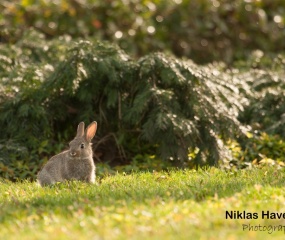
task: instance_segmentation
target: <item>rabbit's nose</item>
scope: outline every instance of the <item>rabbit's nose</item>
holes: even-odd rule
[[[74,151],[70,151],[70,155],[73,157],[77,155],[78,154]]]

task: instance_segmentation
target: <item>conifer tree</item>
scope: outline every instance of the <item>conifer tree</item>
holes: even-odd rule
[[[23,74],[29,83],[33,78],[36,84],[24,86],[12,99],[6,98],[1,107],[0,122],[6,129],[2,135],[1,139],[13,138],[32,149],[38,146],[34,143],[38,140],[52,139],[56,142],[61,138],[63,132],[67,140],[73,133],[74,125],[83,120],[87,122],[96,119],[99,123],[99,137],[112,136],[113,142],[119,150],[120,157],[131,158],[134,153],[129,145],[130,138],[134,145],[152,144],[157,149],[157,153],[163,159],[175,159],[183,161],[188,160],[188,153],[196,148],[200,150],[197,156],[197,164],[203,157],[210,165],[217,165],[224,151],[223,140],[233,138],[242,133],[242,127],[237,118],[238,112],[243,109],[242,97],[239,93],[239,88],[243,83],[227,74],[220,73],[214,66],[199,66],[188,60],[177,59],[172,56],[159,53],[147,55],[137,61],[132,59],[119,48],[108,43],[81,41],[71,45],[63,60],[53,64],[54,71],[50,73],[43,71],[47,62],[46,56],[36,62],[35,72],[27,68]],[[34,74],[38,71],[44,72],[41,79],[36,79]]]

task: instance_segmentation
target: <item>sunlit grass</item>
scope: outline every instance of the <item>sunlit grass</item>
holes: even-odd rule
[[[147,173],[134,173],[127,175],[106,176],[98,180],[98,184],[90,185],[78,182],[72,182],[44,188],[39,187],[36,183],[24,182],[13,183],[4,181],[0,182],[0,239],[191,239],[255,239],[266,239],[273,236],[281,239],[285,237],[284,232],[278,231],[271,233],[260,231],[243,231],[242,224],[263,225],[285,225],[285,219],[261,219],[261,211],[268,211],[281,213],[285,211],[284,170],[265,169],[242,170],[235,172],[227,172],[213,168],[199,171],[178,171]],[[258,219],[225,219],[225,210],[236,211],[257,212],[259,215]]]

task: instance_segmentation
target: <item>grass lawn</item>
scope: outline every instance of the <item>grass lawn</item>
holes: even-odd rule
[[[280,216],[275,215],[285,212],[285,171],[272,168],[245,170],[234,172],[227,172],[213,168],[205,170],[181,170],[166,172],[144,173],[135,173],[128,175],[119,174],[98,179],[98,184],[92,185],[76,182],[58,184],[52,187],[41,188],[36,183],[24,182],[13,183],[0,180],[0,239],[16,239],[20,240],[45,239],[148,239],[269,239],[285,239],[285,214]],[[254,217],[258,219],[226,219],[226,211],[235,211],[236,215],[245,211],[247,217]],[[276,219],[262,219],[262,211],[272,213]],[[243,230],[243,226],[248,228],[250,223],[251,229]],[[276,228],[280,225],[280,229]]]

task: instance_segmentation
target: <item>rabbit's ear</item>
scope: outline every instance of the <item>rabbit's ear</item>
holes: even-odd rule
[[[91,142],[92,139],[95,135],[97,128],[97,121],[96,123],[95,121],[91,123],[87,128],[86,132],[86,136],[85,136],[87,141],[90,142]]]
[[[77,133],[76,137],[78,138],[79,137],[83,137],[84,133],[84,122],[80,122],[77,129]]]

